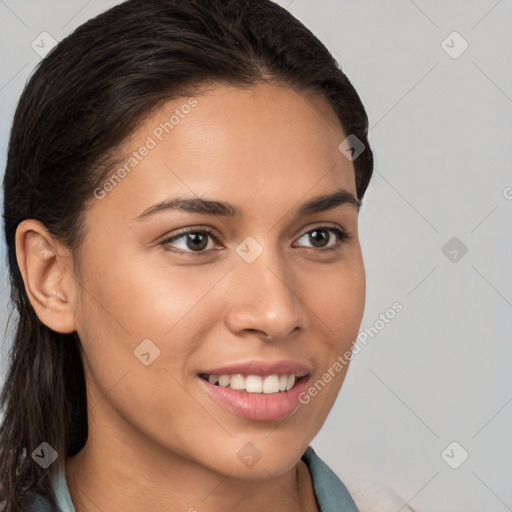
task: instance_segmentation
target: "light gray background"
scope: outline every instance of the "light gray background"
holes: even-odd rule
[[[356,477],[385,481],[418,512],[499,512],[512,510],[512,381],[511,377],[512,289],[512,223],[512,143],[511,1],[357,0],[282,0],[278,1],[311,28],[332,51],[359,92],[370,116],[370,140],[376,156],[376,170],[361,213],[361,231],[367,274],[367,304],[361,331],[373,325],[396,300],[403,304],[403,310],[372,339],[354,359],[337,402],[313,446],[350,487]],[[0,0],[0,157],[3,170],[8,136],[14,109],[27,77],[40,59],[30,44],[45,30],[58,41],[88,19],[114,3],[97,0],[73,1]],[[441,43],[455,30],[470,44],[467,50],[455,59],[447,54]],[[470,454],[467,460],[455,470],[440,455],[454,440]],[[441,250],[450,238],[457,237],[469,250],[454,263]],[[5,325],[8,295],[5,264],[0,275],[1,326]],[[443,46],[453,52],[460,52],[462,42],[452,35]],[[462,449],[457,446],[444,458],[454,464],[461,459]],[[9,348],[8,339],[3,346],[4,358]]]

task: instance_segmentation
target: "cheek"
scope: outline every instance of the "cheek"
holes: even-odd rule
[[[77,330],[84,346],[84,355],[90,369],[92,379],[98,387],[100,396],[105,393],[129,372],[125,386],[131,386],[127,396],[135,397],[140,393],[151,393],[157,405],[172,392],[174,397],[173,404],[180,404],[181,389],[176,382],[185,382],[189,376],[187,362],[208,336],[208,332],[221,316],[217,309],[221,303],[216,286],[225,271],[203,268],[200,272],[196,269],[167,265],[130,265],[130,258],[120,257],[109,259],[116,263],[97,267],[89,266],[90,271],[84,276],[81,297],[82,306],[79,316],[82,320],[77,323]],[[155,396],[163,390],[163,397]]]
[[[308,304],[312,311],[312,319],[325,334],[330,343],[332,349],[343,350],[353,342],[357,336],[364,310],[365,300],[365,274],[362,259],[358,259],[337,268],[333,267],[327,270],[310,283],[310,291],[306,293]]]
[[[212,310],[215,305],[207,295],[219,278],[204,276],[192,278],[190,270],[178,272],[154,267],[145,271],[128,271],[120,259],[117,265],[102,267],[84,276],[80,299],[79,321],[77,330],[83,345],[89,398],[96,415],[107,414],[111,406],[123,419],[151,437],[159,437],[160,442],[169,444],[166,432],[171,428],[177,437],[186,436],[180,428],[184,409],[190,412],[187,427],[193,430],[207,424],[218,436],[223,432],[206,414],[197,401],[191,399],[181,383],[186,381],[187,361],[197,348],[210,325],[209,318],[219,318]],[[122,433],[122,423],[118,427]]]
[[[314,406],[318,408],[318,417],[325,418],[334,403],[345,378],[352,357],[351,348],[358,335],[364,310],[366,284],[364,267],[362,258],[357,258],[335,270],[329,270],[321,279],[319,275],[314,287],[315,293],[309,294],[309,303],[313,312],[311,317],[321,340],[317,352],[317,366],[304,402],[313,402]]]
[[[83,292],[84,302],[95,314],[95,323],[124,338],[128,335],[133,341],[149,338],[163,339],[172,332],[182,321],[189,322],[190,317],[196,315],[197,307],[215,287],[224,272],[203,267],[189,268],[163,264],[149,265],[141,261],[134,263],[118,257],[115,264],[102,267],[100,271],[89,274],[85,280],[87,291]]]

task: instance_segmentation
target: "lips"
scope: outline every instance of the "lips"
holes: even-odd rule
[[[244,376],[257,375],[264,377],[272,375],[287,375],[294,374],[297,378],[307,375],[311,372],[311,368],[307,364],[289,360],[283,360],[274,362],[252,361],[245,363],[232,364],[225,366],[200,370],[199,374],[210,375],[231,375],[240,374]]]
[[[213,399],[215,404],[243,418],[258,421],[271,421],[283,419],[291,415],[299,408],[300,404],[298,397],[306,387],[311,371],[308,365],[299,362],[287,360],[269,363],[260,361],[251,362],[201,370],[198,374],[200,384],[209,397]]]

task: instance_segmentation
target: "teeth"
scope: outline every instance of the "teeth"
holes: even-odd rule
[[[219,378],[219,385],[222,387],[226,387],[230,385],[230,377],[227,375],[220,375]]]
[[[261,377],[259,376],[254,375],[250,375],[246,377],[245,387],[246,391],[250,393],[261,393],[263,390],[263,381]]]
[[[279,392],[279,377],[276,375],[270,375],[272,376],[267,376],[263,381],[263,392],[266,393],[275,393]]]
[[[287,391],[293,387],[296,379],[294,374],[286,375],[271,375],[264,377],[256,375],[249,375],[246,377],[240,374],[232,375],[208,375],[207,380],[213,384],[217,384],[222,387],[230,387],[235,390],[244,390],[249,393],[259,393],[270,394]]]
[[[246,386],[246,380],[244,376],[240,374],[235,375],[231,376],[230,381],[230,387],[235,390],[244,390]]]

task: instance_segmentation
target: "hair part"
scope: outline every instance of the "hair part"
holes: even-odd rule
[[[118,150],[143,119],[165,102],[178,97],[195,94],[208,84],[221,83],[244,87],[268,81],[319,94],[327,100],[346,134],[354,134],[366,147],[354,163],[357,197],[362,200],[373,171],[373,156],[368,141],[368,121],[365,109],[356,91],[326,47],[299,20],[270,0],[128,0],[86,22],[65,38],[41,61],[24,88],[13,119],[4,183],[4,216],[12,305],[18,313],[5,383],[0,398],[3,419],[0,429],[0,505],[5,504],[5,511],[21,510],[23,497],[30,492],[40,493],[55,504],[52,480],[67,458],[80,452],[88,436],[86,391],[80,339],[76,333],[60,334],[50,329],[39,320],[28,298],[16,259],[15,236],[18,225],[27,218],[40,220],[53,236],[76,254],[83,240],[86,208],[95,188],[111,173]],[[58,453],[58,460],[46,469],[41,468],[30,455],[43,442],[50,444]]]

